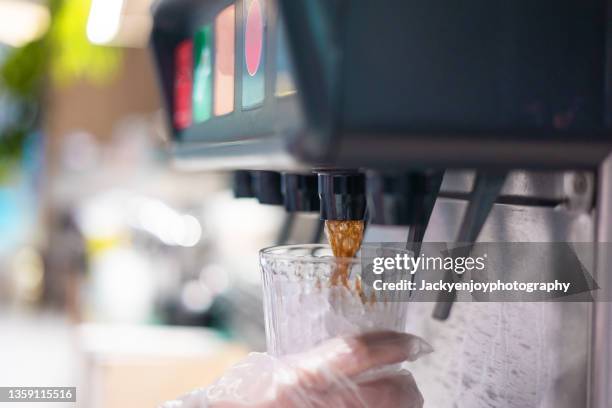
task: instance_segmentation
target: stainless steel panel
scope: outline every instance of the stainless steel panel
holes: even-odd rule
[[[410,306],[408,325],[408,331],[421,335],[433,345],[435,352],[423,359],[409,365],[424,395],[426,407],[447,408],[504,407],[573,408],[586,406],[587,397],[588,357],[590,322],[590,305],[583,303],[456,303],[447,322],[440,322],[431,318],[433,303],[415,303]],[[539,242],[565,241],[572,242],[593,242],[594,222],[589,212],[558,207],[540,207],[496,204],[480,236],[480,241]],[[453,241],[467,202],[462,200],[438,199],[426,236],[426,241]],[[562,196],[563,175],[559,179],[518,174],[507,188],[509,193],[554,197]],[[406,236],[406,230],[372,226],[367,231],[366,241],[399,241]]]
[[[612,405],[612,302],[604,302],[603,299],[610,299],[610,285],[612,265],[612,253],[605,251],[600,251],[597,255],[597,265],[595,277],[602,289],[597,295],[596,300],[601,300],[593,304],[592,337],[591,336],[589,404],[589,408],[606,408]],[[597,216],[597,242],[612,242],[612,156],[609,156],[600,168],[599,181],[599,188]]]
[[[593,174],[588,172],[543,172],[511,171],[508,176],[501,194],[503,196],[528,197],[544,199],[565,203],[577,195],[593,195]],[[452,170],[445,173],[441,189],[442,193],[455,193],[466,194],[471,191],[476,172],[469,170]]]

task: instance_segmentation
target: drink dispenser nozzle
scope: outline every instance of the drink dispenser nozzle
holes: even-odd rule
[[[290,214],[297,212],[320,212],[320,203],[318,191],[317,175],[313,173],[309,174],[296,174],[284,173],[282,176],[282,191],[284,199],[285,210]],[[318,221],[310,242],[315,243],[319,243],[323,235],[324,225],[324,221]]]
[[[322,220],[335,220],[342,221],[361,220],[365,219],[367,203],[366,194],[366,179],[364,174],[356,170],[326,170],[324,171],[318,171],[318,191],[320,199],[320,216]]]
[[[443,174],[442,170],[429,173],[423,172],[414,172],[387,174],[372,172],[368,174],[368,202],[370,223],[380,225],[404,225],[412,227],[420,226],[421,234],[417,233],[413,235],[414,240],[421,241],[424,229],[427,225],[441,185]]]
[[[258,200],[261,204],[278,205],[283,205],[283,198],[281,190],[281,177],[280,173],[273,171],[252,171],[253,183],[253,187],[254,193]]]
[[[252,172],[247,170],[238,170],[233,173],[233,182],[232,184],[234,196],[236,198],[251,198],[255,197],[255,194],[253,186],[253,181]]]
[[[281,181],[281,186],[285,207],[288,212],[318,212],[320,209],[320,202],[318,194],[317,181],[317,176],[314,174],[297,174],[283,173]]]

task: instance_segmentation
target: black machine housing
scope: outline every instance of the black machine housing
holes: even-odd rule
[[[198,168],[300,169],[318,167],[404,169],[467,167],[540,168],[591,168],[601,161],[612,148],[610,96],[610,8],[607,0],[457,0],[266,0],[265,61],[265,98],[260,107],[245,109],[240,107],[243,34],[242,0],[161,0],[154,9],[153,48],[167,110],[176,162]],[[181,40],[191,37],[199,25],[212,22],[221,9],[236,3],[235,110],[231,113],[179,131],[172,124],[173,99],[174,49]],[[280,98],[274,95],[273,84],[276,73],[277,25],[284,25],[298,93]]]

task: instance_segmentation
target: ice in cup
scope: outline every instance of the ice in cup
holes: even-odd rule
[[[337,336],[356,334],[376,330],[405,331],[407,303],[393,296],[377,299],[362,283],[362,266],[359,258],[344,258],[334,257],[329,246],[320,244],[307,244],[270,247],[260,251],[260,262],[263,278],[263,294],[267,351],[273,355],[286,355],[308,350],[322,341]],[[338,283],[333,279],[338,270],[348,271],[346,282]]]

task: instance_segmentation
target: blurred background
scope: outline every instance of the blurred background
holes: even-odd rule
[[[78,407],[149,407],[208,383],[249,351],[265,348],[257,253],[260,248],[274,244],[287,221],[283,208],[257,205],[252,199],[234,200],[225,174],[176,173],[169,165],[166,150],[167,137],[148,43],[151,0],[0,0],[0,234],[0,386],[78,386]]]

